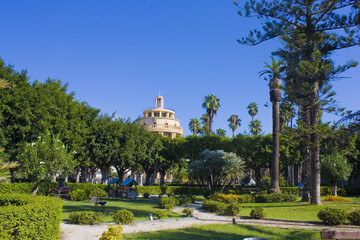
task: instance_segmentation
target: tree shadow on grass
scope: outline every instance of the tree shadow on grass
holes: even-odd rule
[[[253,226],[235,225],[222,225],[220,226],[210,225],[191,228],[182,229],[174,230],[170,230],[154,232],[143,233],[133,234],[128,234],[124,235],[125,239],[175,239],[185,239],[200,239],[198,240],[207,239],[217,239],[215,240],[230,239],[239,240],[248,237],[258,237],[267,238],[273,240],[302,240],[304,239],[309,240],[316,239],[320,239],[320,234],[316,231],[288,230],[272,230],[269,228],[265,228]]]

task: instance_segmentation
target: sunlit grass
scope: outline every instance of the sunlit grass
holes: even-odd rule
[[[154,215],[156,211],[160,209],[159,206],[159,199],[145,199],[139,198],[134,201],[130,201],[108,198],[103,198],[99,201],[106,201],[105,210],[103,213],[105,214],[105,222],[113,222],[112,214],[116,212],[121,209],[126,209],[130,211],[134,214],[135,221],[145,220],[149,219],[149,213]],[[94,203],[89,203],[89,200],[85,201],[78,201],[80,202],[67,201],[64,203],[63,210],[63,219],[66,220],[68,219],[71,212],[78,211],[89,211],[102,212],[102,208],[101,207],[95,208]],[[168,218],[175,218],[182,217],[181,215],[168,211]]]

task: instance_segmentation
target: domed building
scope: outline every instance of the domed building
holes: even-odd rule
[[[180,121],[175,118],[175,111],[164,108],[164,98],[161,96],[157,96],[155,99],[155,108],[149,109],[143,111],[143,118],[140,119],[139,124],[149,131],[159,133],[166,137],[175,138],[178,136],[183,136],[183,130],[180,126]]]

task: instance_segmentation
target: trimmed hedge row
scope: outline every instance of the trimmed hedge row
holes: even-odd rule
[[[30,195],[26,194],[0,194],[0,239],[60,239],[60,223],[62,216],[62,207],[63,201],[57,198]]]
[[[137,189],[138,193],[143,195],[146,193],[152,195],[200,195],[201,193],[200,189],[199,187],[187,186],[138,186]]]
[[[14,193],[23,194],[29,194],[34,186],[35,186],[35,183],[0,183],[0,194]],[[102,184],[80,183],[65,183],[66,186],[69,187],[73,188],[73,190],[80,189],[82,189],[86,191],[87,195],[89,195],[92,191],[100,188],[101,189],[107,192],[108,192],[109,185]],[[48,189],[52,188],[52,187],[56,186],[56,183],[46,182],[44,182],[40,184],[40,186],[37,195],[41,195],[45,196],[49,195]]]

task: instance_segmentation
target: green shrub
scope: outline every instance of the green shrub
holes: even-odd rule
[[[265,194],[257,195],[255,198],[255,202],[258,203],[267,203],[284,202],[295,202],[296,200],[296,196],[288,194],[270,193],[272,194]]]
[[[265,217],[264,209],[261,205],[260,207],[256,207],[252,209],[250,213],[250,217],[253,219],[261,219]]]
[[[333,187],[327,186],[323,186],[320,188],[321,192],[321,196],[324,196],[333,195]],[[342,188],[338,188],[337,190],[337,194],[340,196],[346,196],[346,190]]]
[[[73,201],[81,201],[85,200],[89,198],[89,196],[86,192],[85,190],[81,189],[76,189],[78,190],[74,190],[69,193],[70,199]]]
[[[190,217],[192,212],[195,211],[193,209],[185,208],[184,208],[182,212],[182,214],[183,214],[188,217]]]
[[[349,222],[353,225],[360,225],[360,210],[356,210],[352,212],[348,215],[348,218]]]
[[[169,197],[164,197],[166,196],[162,197],[161,196],[159,203],[160,207],[164,209],[172,210],[175,206],[179,204],[178,200],[174,197],[173,196]]]
[[[328,225],[337,225],[344,224],[347,220],[348,214],[342,209],[337,209],[328,207],[319,211],[317,215],[319,219],[323,222]]]
[[[86,225],[100,223],[104,221],[104,214],[102,213],[97,213],[90,211],[82,211],[80,212],[71,212],[69,216],[69,219],[70,223],[75,224]]]
[[[180,206],[181,205],[188,205],[194,203],[195,203],[195,196],[187,195],[182,195],[174,197],[176,198]]]
[[[220,202],[212,200],[204,200],[202,204],[202,208],[210,212],[220,214],[224,214],[227,206],[227,204]]]
[[[298,195],[299,193],[299,188],[297,187],[280,187],[281,192],[284,194]]]
[[[346,193],[346,196],[359,196],[360,194],[360,187],[346,186],[344,186],[344,189]]]
[[[99,197],[106,197],[108,196],[107,192],[100,188],[95,188],[91,190],[89,196],[90,198],[94,196]],[[76,190],[74,191],[78,191],[80,190]]]
[[[228,203],[225,209],[224,214],[228,216],[234,216],[239,214],[241,209],[241,208],[240,204],[236,203],[230,203],[229,205]]]
[[[0,194],[0,239],[46,239],[44,240],[52,239],[60,239],[60,223],[62,215],[62,207],[63,201],[57,198],[51,197],[37,196],[26,194]]]
[[[254,197],[250,194],[242,194],[244,195],[239,195],[238,200],[239,203],[253,203],[254,201]]]
[[[163,210],[157,210],[155,214],[155,216],[159,219],[166,218],[168,215],[167,211]]]
[[[125,209],[124,209],[117,211],[117,212],[113,217],[114,221],[119,224],[129,224],[133,222],[134,220],[134,216],[132,212]]]
[[[119,224],[118,227],[116,227],[111,224],[110,224],[107,231],[103,232],[103,233],[99,240],[121,240],[122,238],[122,237],[121,233],[123,229],[122,225]]]

